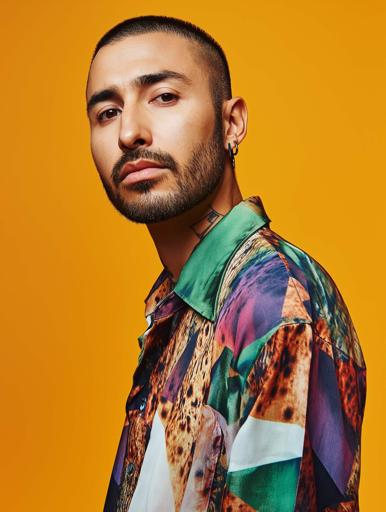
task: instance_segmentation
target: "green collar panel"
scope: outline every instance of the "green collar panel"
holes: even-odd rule
[[[182,299],[203,316],[209,320],[214,321],[215,317],[217,292],[228,264],[231,260],[232,256],[246,239],[259,229],[271,221],[266,213],[260,196],[252,196],[243,200],[232,208],[205,236],[195,247],[184,265],[173,291]]]

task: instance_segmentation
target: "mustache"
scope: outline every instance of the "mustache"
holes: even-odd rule
[[[178,171],[178,167],[176,162],[170,154],[166,152],[161,151],[155,152],[149,150],[145,148],[137,148],[124,153],[119,160],[114,166],[111,174],[113,182],[117,185],[119,182],[119,175],[122,168],[127,162],[135,161],[141,159],[151,160],[158,163],[163,167],[168,167],[171,171],[176,172]]]

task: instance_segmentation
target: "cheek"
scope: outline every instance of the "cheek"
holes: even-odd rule
[[[113,142],[112,137],[108,137],[108,133],[102,133],[98,130],[94,130],[91,134],[91,151],[94,163],[99,173],[104,176],[109,176],[116,161],[119,157],[119,155]]]
[[[167,151],[181,162],[187,160],[190,156],[192,151],[198,144],[206,142],[211,135],[213,128],[214,118],[208,113],[212,112],[209,109],[203,112],[196,108],[191,107],[188,111],[179,112],[178,115],[166,117],[159,123],[157,123],[157,128],[153,133],[154,145]]]

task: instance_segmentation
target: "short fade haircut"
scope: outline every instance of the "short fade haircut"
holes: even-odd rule
[[[222,102],[232,97],[230,72],[227,60],[224,52],[220,45],[206,31],[191,23],[178,18],[163,16],[147,15],[127,19],[116,25],[103,35],[97,44],[92,57],[91,63],[100,49],[104,46],[121,40],[130,35],[138,35],[153,32],[164,32],[176,34],[196,43],[200,51],[200,57],[205,60],[210,74],[209,80],[211,92],[216,113],[221,113]]]

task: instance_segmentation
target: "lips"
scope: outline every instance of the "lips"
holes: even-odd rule
[[[140,160],[136,162],[129,162],[127,163],[123,166],[119,175],[120,181],[121,181],[129,174],[147,168],[159,168],[163,167],[160,164],[153,161],[145,160]]]

